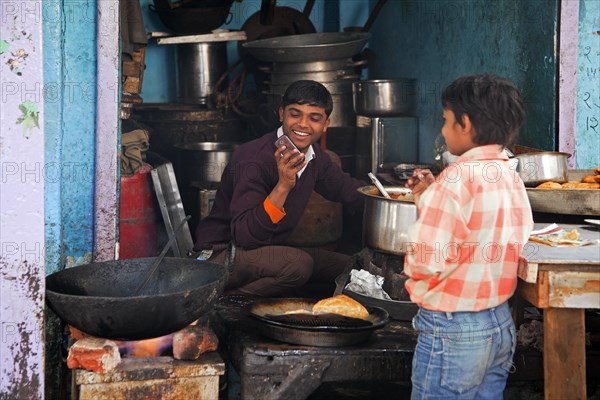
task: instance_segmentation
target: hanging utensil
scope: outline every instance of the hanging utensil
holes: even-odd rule
[[[184,225],[191,217],[191,215],[188,215],[181,221],[175,230],[170,236],[169,239],[158,257],[154,263],[150,268],[145,279],[135,292],[136,297],[145,286],[146,286],[154,272],[158,267],[164,258],[172,244],[175,240],[177,235]]]
[[[391,199],[391,197],[385,189],[381,183],[373,173],[369,172],[368,175],[371,180],[373,183],[385,198]]]

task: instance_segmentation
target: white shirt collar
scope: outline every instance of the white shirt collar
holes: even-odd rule
[[[312,146],[311,144],[305,154],[306,159],[310,162],[312,159],[316,158],[316,155]],[[308,165],[308,162],[301,170],[297,172],[297,177],[300,178],[302,174],[305,170]],[[277,138],[281,137],[284,133],[283,132],[283,128],[279,127],[277,131]]]

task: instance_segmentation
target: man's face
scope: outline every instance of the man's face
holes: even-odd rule
[[[290,137],[299,150],[305,154],[310,145],[318,141],[329,125],[330,121],[322,107],[308,105],[291,104],[283,108],[279,109],[280,118],[282,122],[283,132]]]

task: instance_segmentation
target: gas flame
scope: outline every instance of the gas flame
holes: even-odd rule
[[[140,358],[157,357],[162,355],[166,352],[172,350],[173,334],[163,336],[149,339],[133,341],[125,341],[117,342],[119,350],[123,357],[132,358]]]

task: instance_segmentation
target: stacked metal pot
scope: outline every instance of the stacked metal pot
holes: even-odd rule
[[[359,53],[364,45],[370,37],[369,33],[334,32],[296,35],[266,39],[246,43],[242,46],[259,60],[272,62],[266,69],[269,74],[268,89],[265,94],[269,103],[274,107],[278,106],[282,96],[289,85],[295,81],[308,79],[320,82],[331,92],[334,104],[334,111],[331,116],[330,127],[336,127],[355,126],[356,116],[353,107],[352,83],[360,80],[356,70],[360,63],[352,61],[351,57]]]

